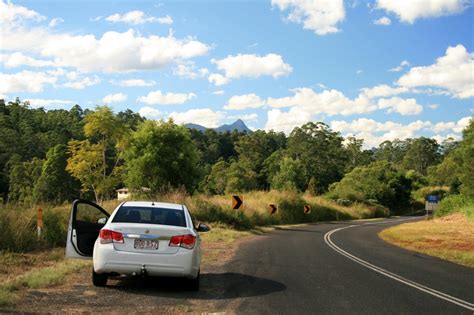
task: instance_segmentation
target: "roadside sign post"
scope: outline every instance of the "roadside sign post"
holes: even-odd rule
[[[426,218],[428,220],[430,219],[430,215],[432,218],[434,215],[434,211],[437,209],[439,201],[439,196],[435,195],[431,195],[427,196],[425,204]]]
[[[311,213],[311,205],[307,204],[305,205],[304,206],[304,214],[305,214],[307,215]]]
[[[272,215],[276,214],[276,213],[278,209],[276,205],[275,204],[271,204],[270,203],[269,208],[270,215]]]
[[[233,195],[231,198],[232,205],[232,209],[236,210],[240,208],[243,204],[243,196],[241,196]]]
[[[43,212],[41,208],[38,208],[37,219],[37,231],[38,237],[41,237],[41,235],[43,227]]]

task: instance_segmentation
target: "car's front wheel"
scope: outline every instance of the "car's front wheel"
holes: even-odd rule
[[[189,279],[188,289],[191,291],[199,291],[200,283],[200,273],[199,271],[197,277],[193,279]]]
[[[94,286],[102,287],[106,286],[108,278],[108,275],[106,274],[99,274],[94,271],[94,268],[92,271],[92,281]]]

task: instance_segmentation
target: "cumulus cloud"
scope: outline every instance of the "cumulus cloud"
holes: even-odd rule
[[[161,116],[161,112],[157,109],[150,107],[146,106],[139,109],[139,113],[142,117],[151,118],[157,118]]]
[[[233,110],[241,110],[251,108],[257,108],[262,107],[265,103],[265,101],[255,94],[244,94],[246,95],[241,95],[233,96],[229,99],[228,103],[224,106],[224,109]]]
[[[34,20],[39,22],[45,20],[46,17],[33,10],[31,10],[25,7],[11,3],[10,1],[6,2],[0,1],[0,24],[8,24],[15,23],[19,20],[24,19]]]
[[[2,41],[10,43],[3,49],[5,50],[35,53],[47,58],[51,58],[57,66],[73,67],[83,71],[126,72],[141,70],[157,69],[172,63],[178,63],[199,56],[205,55],[210,50],[209,46],[190,37],[178,39],[171,34],[166,37],[153,35],[143,36],[131,29],[125,32],[108,31],[98,38],[94,34],[79,35],[56,32],[52,33],[48,28],[37,27],[28,29],[22,26],[8,25],[2,29]]]
[[[122,80],[118,81],[112,80],[111,83],[115,85],[118,85],[124,87],[147,87],[152,86],[156,84],[156,82],[152,80],[134,79],[128,79],[126,80]]]
[[[265,130],[269,130],[280,131],[289,134],[296,126],[300,126],[308,122],[312,121],[312,114],[300,108],[296,107],[292,107],[286,112],[279,109],[272,109],[267,112],[267,121],[265,126]]]
[[[97,75],[92,77],[84,77],[78,80],[76,80],[64,83],[62,86],[74,89],[83,89],[87,87],[95,85],[99,83],[100,83],[100,79]],[[76,74],[74,72],[68,77],[76,78]]]
[[[429,66],[413,67],[396,82],[401,86],[411,88],[425,86],[440,88],[445,89],[456,98],[464,99],[469,98],[474,96],[474,82],[473,78],[474,68],[474,54],[467,51],[463,45],[458,45],[454,47],[448,47],[444,56],[438,58],[435,64]]]
[[[387,17],[385,16],[381,18],[373,21],[374,24],[377,25],[387,26],[391,24],[391,20]]]
[[[376,110],[377,106],[370,102],[369,98],[362,94],[354,99],[350,99],[341,92],[335,89],[325,90],[319,93],[316,92],[310,88],[298,88],[291,90],[294,94],[293,96],[278,98],[268,98],[266,102],[270,106],[275,108],[292,107],[298,107],[303,110],[313,114],[342,115],[362,114]]]
[[[209,72],[207,68],[204,68],[196,69],[196,66],[193,64],[190,65],[180,64],[173,70],[173,74],[183,78],[191,79],[195,79],[200,78],[206,76]]]
[[[377,0],[376,8],[385,10],[386,12],[393,13],[398,16],[399,20],[402,22],[412,24],[418,19],[436,17],[461,13],[467,8],[468,1],[462,0],[425,0],[421,1],[401,0],[396,1],[390,0]]]
[[[311,1],[291,0],[272,0],[272,6],[277,8],[282,11],[290,10],[286,20],[294,23],[303,24],[303,28],[311,30],[318,35],[324,35],[337,32],[339,31],[337,24],[343,21],[345,17],[345,10],[343,0],[315,0]]]
[[[126,94],[121,93],[118,93],[114,94],[109,94],[105,96],[102,100],[104,103],[109,104],[114,103],[118,103],[126,101],[128,97]]]
[[[58,81],[57,77],[46,72],[34,72],[25,70],[17,73],[11,74],[0,73],[0,93],[5,93],[28,92],[35,93],[42,92],[46,85],[53,85]]]
[[[405,116],[406,115],[415,115],[420,114],[423,110],[423,106],[417,103],[417,101],[413,98],[407,99],[403,99],[399,97],[394,97],[387,99],[378,99],[378,107],[381,109],[387,109],[387,113],[395,112]]]
[[[251,113],[253,114],[247,114],[231,116],[227,117],[230,119],[240,119],[246,121],[257,121],[258,117],[259,116],[255,113]]]
[[[225,94],[225,91],[223,90],[218,90],[211,93],[214,95],[221,95]]]
[[[225,117],[224,113],[219,111],[216,112],[211,109],[207,108],[200,109],[191,109],[185,112],[173,112],[168,116],[171,118],[177,123],[182,124],[191,123],[195,123],[203,126],[209,128],[214,128],[219,126]]]
[[[163,24],[172,24],[173,22],[172,18],[168,15],[164,17],[157,18],[152,16],[146,16],[144,12],[139,10],[134,10],[123,14],[119,14],[117,13],[109,16],[105,18],[106,21],[113,22],[118,23],[116,22],[121,22],[134,25],[138,25],[147,23],[156,22]]]
[[[138,97],[138,101],[144,103],[151,105],[154,104],[167,105],[171,105],[182,104],[196,97],[196,94],[192,93],[164,93],[160,90],[150,92],[145,96]]]
[[[410,64],[407,60],[403,60],[400,64],[399,66],[389,69],[388,71],[393,72],[399,72],[404,69],[404,67],[410,66]]]
[[[382,84],[369,88],[362,88],[361,90],[363,94],[372,99],[374,98],[383,97],[388,97],[404,93],[408,93],[409,89],[405,87],[392,87],[388,85],[384,84]]]
[[[53,61],[37,59],[30,56],[25,55],[20,52],[15,52],[11,54],[0,54],[0,60],[6,68],[13,68],[22,66],[39,67],[49,67],[55,65]]]
[[[48,25],[51,27],[54,27],[58,25],[59,24],[64,22],[64,19],[60,18],[55,18],[51,19],[51,20]]]
[[[227,83],[232,79],[237,79],[243,77],[247,77],[256,78],[262,76],[271,76],[275,78],[287,75],[292,72],[292,68],[289,64],[285,63],[280,55],[274,54],[268,54],[264,56],[260,56],[253,54],[239,54],[235,56],[230,55],[223,59],[217,60],[214,59],[210,61],[215,64],[219,70],[223,71],[224,75],[215,73],[210,75],[208,80],[216,85],[222,85]]]

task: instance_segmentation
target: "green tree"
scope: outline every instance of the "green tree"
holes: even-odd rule
[[[299,160],[289,157],[285,157],[280,161],[279,170],[276,175],[272,177],[271,182],[271,189],[283,190],[303,191],[305,187],[306,183],[306,179],[303,166]]]
[[[249,191],[257,189],[257,174],[252,170],[250,166],[241,161],[233,161],[230,165],[227,172],[227,176],[226,193],[236,193]]]
[[[126,172],[125,181],[129,188],[133,188],[138,189],[142,187],[147,187],[155,191],[169,187],[177,188],[184,185],[188,191],[193,191],[200,176],[198,165],[199,156],[195,144],[191,139],[189,130],[185,127],[176,125],[172,120],[166,121],[146,121],[140,125],[137,131],[133,133],[124,154],[126,165]]]
[[[224,194],[226,189],[227,183],[227,173],[229,165],[226,161],[220,160],[212,166],[210,173],[204,179],[200,184],[200,190],[208,194],[215,194],[219,195]]]
[[[411,140],[402,162],[403,167],[408,170],[412,169],[424,175],[428,174],[427,173],[427,168],[438,163],[440,158],[439,151],[439,146],[436,140],[429,138],[423,137]]]
[[[35,194],[39,200],[58,202],[60,202],[71,199],[78,196],[80,187],[80,183],[75,179],[66,170],[68,155],[68,149],[66,145],[59,144],[49,149],[46,156],[46,160],[43,164],[41,175],[38,180],[35,186]]]
[[[343,145],[342,146],[343,139],[338,132],[334,132],[325,123],[319,122],[317,123],[308,123],[300,127],[296,127],[289,136],[287,153],[294,159],[300,160],[304,168],[307,179],[314,177],[318,179],[317,184],[319,193],[325,192],[331,183],[338,181],[342,178],[347,159]]]
[[[10,168],[10,174],[9,178],[10,186],[9,194],[8,196],[10,200],[15,200],[25,202],[36,202],[36,197],[34,194],[34,189],[41,174],[43,160],[34,157],[31,161],[23,162],[13,162]]]
[[[347,155],[347,161],[345,169],[346,173],[351,171],[353,169],[358,166],[364,165],[368,165],[372,161],[372,157],[373,153],[369,150],[363,150],[362,148],[364,141],[363,139],[358,139],[354,137],[347,137],[345,141],[344,147]]]

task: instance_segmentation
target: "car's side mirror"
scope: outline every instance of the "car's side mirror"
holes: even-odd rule
[[[198,227],[196,229],[197,232],[206,232],[210,231],[210,227],[205,224],[201,223],[199,223]]]
[[[107,218],[105,217],[101,217],[103,218],[99,218],[97,221],[98,224],[102,224],[105,225],[107,221]]]

